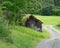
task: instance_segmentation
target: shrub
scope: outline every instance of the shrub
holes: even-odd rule
[[[10,32],[8,28],[7,24],[0,16],[0,39],[3,39],[4,41],[11,42],[12,41],[10,37]]]
[[[42,16],[43,15],[52,15],[52,7],[50,6],[48,7],[42,8],[40,12]]]
[[[55,15],[60,16],[60,9],[53,9],[53,15]]]

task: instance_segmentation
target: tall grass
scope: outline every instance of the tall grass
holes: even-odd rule
[[[10,37],[10,32],[8,28],[7,24],[4,19],[0,17],[0,39],[1,39],[8,42],[9,40],[9,42],[12,41]]]
[[[10,29],[12,33],[12,37],[14,41],[14,45],[18,48],[36,48],[34,47],[38,44],[36,43],[39,43],[41,40],[46,39],[50,37],[48,31],[47,33],[44,29],[42,33],[38,32],[35,30],[21,26],[16,26],[14,27],[13,27]]]

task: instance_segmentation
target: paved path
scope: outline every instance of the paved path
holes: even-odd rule
[[[60,48],[60,31],[56,29],[51,25],[46,25],[48,26],[44,26],[44,29],[48,31],[50,34],[51,38],[47,40],[45,40],[39,43],[36,47],[37,48]]]

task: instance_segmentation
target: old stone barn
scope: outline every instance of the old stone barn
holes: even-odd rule
[[[43,22],[32,15],[27,15],[24,20],[26,22],[23,22],[23,25],[30,28],[34,29],[40,32],[42,32],[42,24]]]

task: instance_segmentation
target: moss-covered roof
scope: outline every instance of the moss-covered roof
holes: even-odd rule
[[[23,17],[21,21],[22,25],[24,25],[26,21],[30,18],[31,14],[28,14],[24,16]],[[41,21],[34,16],[33,14],[32,16],[41,22]]]
[[[22,25],[23,24],[27,21],[27,18],[28,20],[31,14],[28,14],[24,16],[23,17],[21,21]]]

